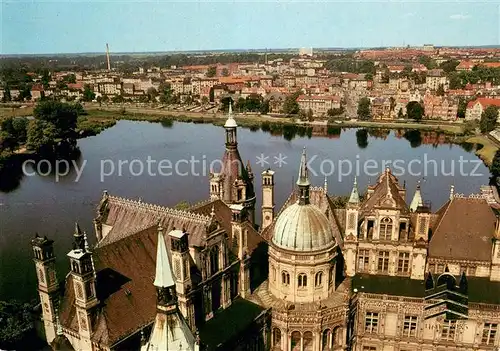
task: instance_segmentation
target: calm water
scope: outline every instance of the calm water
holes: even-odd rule
[[[224,150],[224,129],[212,125],[175,123],[171,129],[155,123],[120,121],[116,126],[96,136],[80,140],[79,145],[82,152],[78,167],[84,166],[80,179],[76,182],[77,173],[73,172],[56,182],[54,176],[25,176],[17,189],[0,195],[0,299],[29,299],[36,296],[36,280],[32,262],[30,240],[36,232],[54,239],[60,279],[68,272],[68,262],[65,256],[70,248],[74,224],[77,220],[93,241],[92,221],[97,203],[104,189],[112,194],[138,199],[148,202],[172,206],[184,200],[193,203],[208,198],[208,177],[203,176],[202,160],[211,161],[221,158]],[[370,159],[378,161],[377,166],[372,164],[368,170],[374,173],[381,171],[384,167],[380,160],[400,160],[400,164],[414,160],[436,160],[439,167],[443,161],[448,174],[454,166],[455,176],[434,175],[434,165],[427,166],[431,174],[424,178],[417,174],[424,168],[415,163],[410,167],[414,174],[399,175],[401,181],[405,180],[411,196],[418,180],[423,180],[422,187],[424,199],[432,202],[434,211],[447,200],[450,184],[454,184],[457,192],[467,193],[478,192],[480,185],[488,183],[489,172],[482,164],[476,172],[483,176],[459,176],[459,159],[475,161],[478,157],[459,146],[445,144],[425,145],[429,138],[424,138],[424,144],[415,148],[396,132],[384,132],[384,138],[368,136],[368,145],[362,149],[358,145],[355,129],[343,130],[340,136],[320,137],[296,137],[290,141],[290,137],[274,136],[267,132],[242,129],[238,133],[239,148],[243,159],[251,161],[256,178],[256,190],[260,201],[260,172],[265,169],[257,164],[256,156],[264,155],[276,171],[276,204],[278,210],[289,194],[296,176],[301,150],[306,145],[309,158],[317,155],[310,165],[311,171],[319,174],[311,176],[313,185],[323,186],[324,178],[320,173],[322,164],[324,173],[331,173],[331,165],[336,166],[336,172],[328,178],[330,194],[347,195],[351,190],[354,173],[339,180],[338,165],[341,160],[351,160],[355,171],[357,160],[362,174],[364,162]],[[147,173],[148,156],[153,160],[170,160],[174,166],[178,160],[193,158],[201,162],[194,169],[200,176],[188,175],[152,176]],[[135,162],[131,171],[126,163],[120,176],[117,169],[119,160],[130,160],[139,159],[145,167],[144,175],[134,176],[140,169],[139,161]],[[358,174],[359,191],[364,192],[366,185],[376,179],[375,175]],[[105,171],[109,173],[111,162],[115,165],[115,173],[101,181],[101,161],[107,159]],[[273,164],[280,154],[286,163],[279,167]],[[180,164],[179,169],[182,173],[189,171],[190,165]],[[463,169],[469,173],[475,167],[466,164]],[[152,169],[156,174],[158,170],[157,164]]]

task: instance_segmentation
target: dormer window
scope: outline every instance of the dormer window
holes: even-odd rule
[[[391,240],[393,226],[393,222],[391,218],[386,217],[381,220],[380,224],[379,235],[379,239],[382,240]]]

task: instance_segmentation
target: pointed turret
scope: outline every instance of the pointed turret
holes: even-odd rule
[[[306,148],[304,147],[302,154],[300,163],[298,179],[296,184],[297,184],[299,192],[299,205],[305,205],[309,204],[309,195],[310,183],[308,174],[307,161],[306,152]]]
[[[85,239],[84,234],[81,229],[78,223],[79,222],[75,222],[75,230],[73,235],[74,239],[74,242],[76,246],[76,248],[83,250],[85,246]]]
[[[169,256],[167,251],[162,227],[159,224],[158,229],[157,260],[156,263],[156,274],[154,284],[157,289],[157,312],[153,328],[148,343],[142,346],[141,351],[165,350],[195,351],[195,339],[184,318],[178,309],[175,284],[171,267]]]
[[[450,189],[450,193],[449,198],[451,201],[454,197],[454,185],[451,185]]]
[[[157,249],[156,272],[155,276],[154,285],[158,288],[168,288],[174,286],[175,284],[172,274],[171,266],[163,236],[163,229],[159,224],[158,229],[158,242]]]
[[[418,181],[415,193],[410,205],[410,211],[415,212],[418,208],[423,206],[423,202],[421,194],[421,190],[420,181]]]
[[[228,118],[224,126],[226,128],[236,128],[237,126],[237,124],[233,117],[232,110],[232,101],[230,101],[229,104],[229,109]]]
[[[360,201],[359,194],[357,186],[357,178],[355,177],[354,179],[353,188],[352,188],[349,200],[349,204],[354,205],[360,204],[359,203]]]

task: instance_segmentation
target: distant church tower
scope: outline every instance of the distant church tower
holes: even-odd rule
[[[224,126],[225,130],[225,150],[222,161],[222,168],[220,173],[210,173],[210,197],[212,200],[219,199],[223,201],[228,205],[236,204],[244,206],[246,217],[254,226],[255,222],[255,196],[253,182],[254,178],[249,161],[245,167],[243,163],[237,147],[237,124],[232,115],[232,105],[230,102],[229,109],[229,115]]]
[[[47,237],[42,238],[37,235],[32,241],[32,245],[33,249],[35,266],[38,280],[38,290],[42,307],[42,313],[46,337],[48,343],[52,342],[56,336],[56,330],[57,326],[56,319],[56,313],[58,301],[57,293],[59,288],[59,285],[56,277],[55,258],[53,248],[53,240],[46,239]]]

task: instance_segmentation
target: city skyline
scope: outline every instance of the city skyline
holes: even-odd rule
[[[285,3],[269,2],[209,2],[205,1],[181,3],[176,2],[124,1],[50,2],[40,1],[15,3],[3,1],[1,6],[2,24],[1,54],[25,54],[78,53],[104,52],[106,41],[110,44],[110,52],[150,52],[227,50],[272,48],[276,49],[306,47],[325,48],[334,47],[343,48],[366,47],[415,46],[427,43],[439,46],[479,46],[500,44],[500,5],[495,2],[469,3],[461,1],[451,3],[437,2],[372,2],[360,1],[355,3],[290,1]]]

